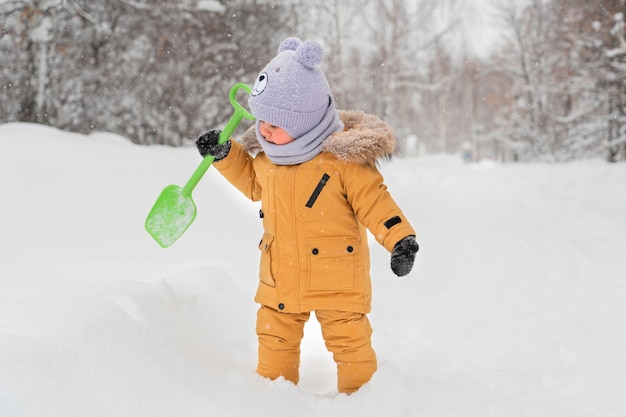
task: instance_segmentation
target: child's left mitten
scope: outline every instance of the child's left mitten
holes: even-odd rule
[[[416,241],[415,236],[409,235],[397,242],[393,249],[391,256],[391,270],[398,276],[402,276],[406,275],[411,271],[414,264],[415,256],[419,249],[419,245]]]

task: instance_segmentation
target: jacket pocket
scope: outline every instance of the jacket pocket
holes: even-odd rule
[[[361,247],[358,238],[352,237],[331,237],[329,238],[316,238],[308,240],[308,288],[311,290],[321,290],[334,291],[355,289],[356,256],[361,251]]]
[[[260,262],[259,277],[262,282],[272,287],[275,287],[275,280],[272,271],[272,266],[271,247],[274,240],[273,236],[265,232],[264,234],[258,246],[258,247],[261,252]]]

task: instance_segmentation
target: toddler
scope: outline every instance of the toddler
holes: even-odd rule
[[[325,76],[319,65],[324,57],[322,47],[314,42],[304,42],[292,37],[281,42],[278,54],[259,73],[249,98],[249,107],[257,122],[243,136],[241,142],[231,141],[218,145],[219,131],[209,131],[195,140],[201,155],[214,155],[214,167],[248,198],[260,202],[264,233],[258,246],[260,253],[259,283],[255,299],[260,305],[257,315],[258,353],[258,374],[273,379],[282,377],[297,384],[299,379],[300,349],[304,326],[313,311],[320,324],[324,340],[337,365],[337,388],[340,393],[352,393],[368,382],[378,366],[371,342],[372,329],[367,316],[371,308],[370,265],[367,230],[391,253],[391,268],[396,275],[403,276],[411,272],[418,247],[414,230],[389,193],[376,166],[376,160],[390,157],[397,149],[393,130],[378,117],[355,111],[338,111]]]

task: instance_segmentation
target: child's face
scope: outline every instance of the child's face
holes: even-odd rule
[[[282,145],[295,141],[286,131],[279,127],[268,123],[264,121],[261,121],[259,127],[260,132],[265,139],[269,142],[278,145]]]

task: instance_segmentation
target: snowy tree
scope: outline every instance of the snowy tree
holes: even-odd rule
[[[509,3],[501,9],[502,17],[511,34],[509,45],[503,49],[495,66],[502,75],[510,80],[510,90],[503,93],[505,105],[500,112],[498,128],[507,142],[516,149],[523,158],[560,161],[600,155],[608,151],[611,160],[624,142],[622,132],[624,100],[624,51],[620,45],[619,29],[624,27],[620,21],[624,7],[623,1],[604,1],[598,2],[554,0],[532,0],[527,8],[518,9]]]
[[[232,112],[228,99],[229,88],[236,82],[253,80],[259,65],[273,55],[276,46],[265,42],[266,37],[257,35],[271,33],[273,38],[283,36],[292,28],[288,23],[288,16],[281,7],[269,8],[257,2],[181,1],[116,0],[100,2],[12,0],[0,3],[3,26],[0,41],[0,57],[3,63],[0,81],[4,91],[1,100],[0,121],[23,121],[45,123],[69,130],[84,132],[103,130],[123,134],[138,143],[164,143],[177,145],[209,128],[220,128]]]
[[[504,61],[500,70],[513,79],[513,89],[510,99],[512,103],[504,123],[513,124],[508,133],[511,140],[516,143],[520,153],[530,157],[540,156],[556,159],[553,136],[555,132],[550,113],[552,109],[551,96],[555,88],[552,77],[554,67],[562,58],[560,51],[548,49],[553,36],[554,23],[543,0],[533,0],[530,6],[521,11],[511,3],[502,8],[502,18],[511,30],[510,46],[506,47],[505,55],[508,59]]]
[[[299,13],[305,16],[303,30],[308,35],[322,40],[326,47],[327,55],[324,65],[340,107],[353,108],[377,114],[392,124],[401,142],[407,134],[437,131],[437,127],[432,127],[424,111],[427,106],[427,95],[434,90],[444,93],[445,84],[428,79],[428,65],[433,56],[433,46],[441,42],[444,37],[455,29],[458,19],[455,15],[458,2],[451,0],[440,2],[425,0],[414,2],[402,0],[378,0],[370,2],[339,0],[331,0],[319,3],[301,2]],[[444,19],[433,18],[441,9],[446,10]],[[421,124],[421,116],[425,116],[428,125]]]
[[[626,55],[626,47],[623,40],[623,14],[625,6],[623,1],[608,1],[590,2],[578,0],[574,3],[563,0],[553,0],[552,11],[560,25],[556,44],[566,51],[560,70],[556,75],[564,79],[559,92],[562,103],[562,112],[555,112],[564,128],[564,140],[557,144],[568,159],[579,158],[588,155],[608,154],[609,160],[614,160],[621,145],[626,142],[622,133],[626,106],[624,81],[626,77],[626,68],[623,63]]]
[[[259,69],[275,54],[280,41],[289,35],[322,42],[326,53],[324,67],[339,107],[357,109],[377,114],[393,125],[401,145],[407,135],[418,136],[424,149],[434,152],[456,152],[468,146],[475,155],[502,160],[518,159],[560,161],[602,155],[613,161],[626,159],[626,44],[624,30],[625,2],[621,0],[531,0],[521,3],[502,0],[499,12],[503,47],[490,56],[475,56],[464,35],[480,13],[471,14],[467,2],[456,0],[377,0],[366,2],[354,0],[327,0],[316,2],[301,0],[117,0],[94,2],[72,0],[5,0],[0,2],[0,122],[18,121],[42,123],[81,133],[99,130],[121,133],[137,143],[183,145],[206,129],[222,127],[232,112],[228,99],[229,88],[236,82],[251,83]]]
[[[0,56],[2,56],[2,75],[3,98],[1,102],[3,111],[1,120],[17,120],[44,123],[48,117],[47,112],[46,94],[49,78],[49,56],[52,52],[54,21],[65,18],[64,9],[60,2],[11,0],[0,3],[0,16],[3,16],[2,35],[0,42]],[[19,51],[16,55],[11,51]]]
[[[584,45],[583,53],[588,64],[582,69],[588,72],[594,71],[596,92],[593,103],[602,125],[594,124],[590,131],[604,133],[595,135],[602,139],[601,146],[606,149],[606,156],[609,161],[626,160],[626,42],[624,30],[624,17],[626,13],[626,2],[619,0],[605,0],[588,4],[579,0],[581,10],[585,10],[584,23],[579,29],[583,35]]]

